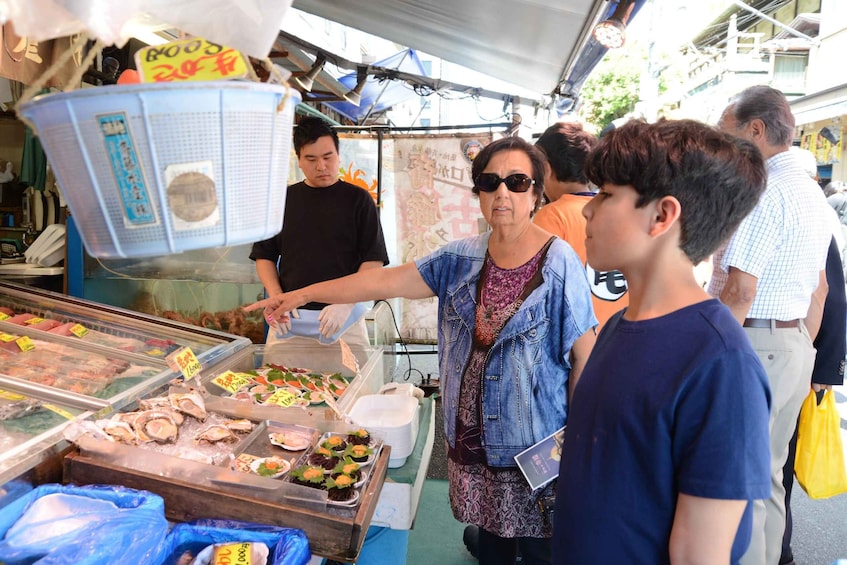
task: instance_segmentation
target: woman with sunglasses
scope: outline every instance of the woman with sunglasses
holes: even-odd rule
[[[247,311],[271,306],[283,322],[285,313],[310,301],[347,303],[398,297],[439,299],[438,351],[448,454],[448,472],[451,506],[457,520],[479,526],[479,563],[514,563],[519,548],[524,563],[549,563],[552,527],[539,502],[552,494],[553,485],[533,491],[516,465],[514,456],[565,426],[569,396],[594,343],[596,324],[584,268],[572,248],[531,221],[543,195],[544,159],[528,142],[514,136],[489,143],[473,161],[472,176],[483,216],[491,227],[489,232],[447,244],[430,255],[399,267],[370,270],[303,288],[246,306]]]

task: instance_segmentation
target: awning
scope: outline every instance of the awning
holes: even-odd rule
[[[531,2],[516,2],[512,0],[345,0],[294,0],[293,7],[390,40],[397,43],[472,69],[541,94],[561,93],[560,86],[567,94],[576,93],[593,68],[607,51],[598,45],[591,34],[594,25],[612,14],[618,3],[605,0],[535,0]],[[636,0],[630,22],[645,1]]]
[[[797,125],[807,124],[830,119],[840,116],[847,115],[847,83],[838,86],[790,101],[790,105]]]

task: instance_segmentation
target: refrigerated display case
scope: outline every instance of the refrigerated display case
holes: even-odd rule
[[[252,360],[251,342],[245,338],[137,313],[59,294],[0,281],[0,390],[3,394],[0,414],[19,412],[30,402],[38,407],[32,414],[23,413],[0,421],[0,487],[69,446],[61,434],[70,421],[95,418],[120,410],[179,376],[168,365],[164,356],[182,347],[190,347],[203,366],[211,366],[223,359],[237,360],[240,354]]]

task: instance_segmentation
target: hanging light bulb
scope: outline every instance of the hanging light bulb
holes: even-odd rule
[[[292,80],[306,92],[311,92],[314,82],[314,81],[326,63],[326,58],[322,53],[318,53],[315,61],[312,67],[306,74],[295,77]]]

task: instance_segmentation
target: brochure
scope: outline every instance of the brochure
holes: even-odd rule
[[[518,466],[533,490],[543,487],[558,476],[565,426],[534,445],[521,452],[514,457]]]

